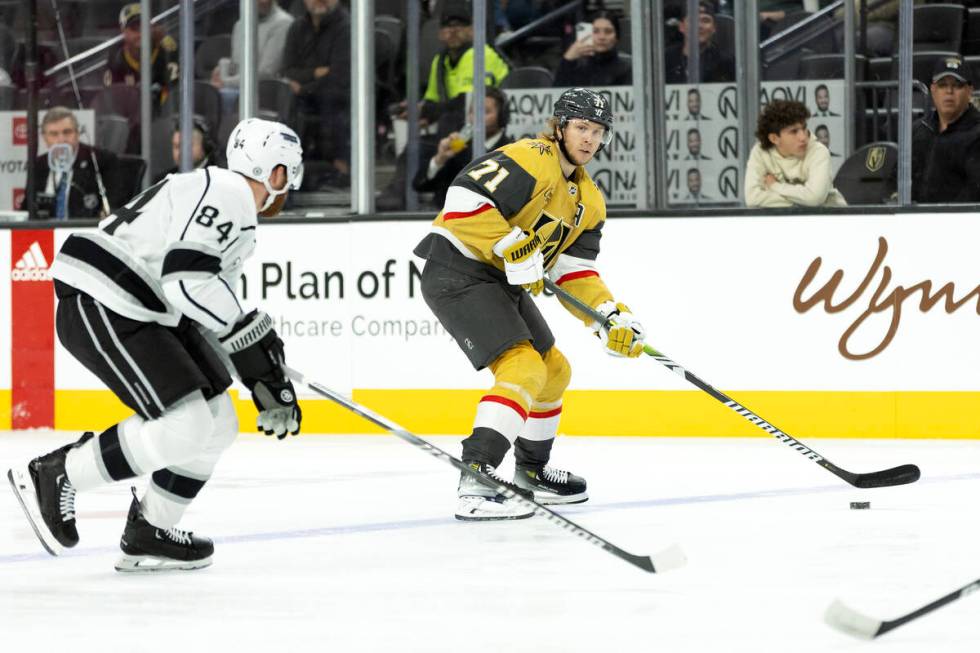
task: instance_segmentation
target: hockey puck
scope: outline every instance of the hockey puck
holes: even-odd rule
[[[870,502],[850,502],[850,508],[855,510],[864,509],[870,509]]]

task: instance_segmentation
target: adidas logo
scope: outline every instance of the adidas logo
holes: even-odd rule
[[[11,280],[16,281],[50,281],[52,278],[49,270],[49,266],[38,242],[36,240],[16,263],[11,273]]]

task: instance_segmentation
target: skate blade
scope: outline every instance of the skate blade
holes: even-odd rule
[[[534,500],[543,505],[566,505],[583,503],[587,501],[589,497],[585,492],[573,495],[568,495],[564,496],[545,492],[540,493],[536,492],[534,496]]]
[[[496,515],[488,516],[482,516],[464,515],[456,514],[455,516],[456,520],[473,522],[482,521],[502,521],[527,519],[535,515],[533,513],[526,514],[501,516]]]
[[[53,556],[58,556],[64,551],[64,547],[57,541],[44,522],[40,512],[39,504],[33,484],[28,473],[11,468],[8,471],[7,476],[13,490],[32,528],[45,550]]]
[[[183,561],[153,556],[145,556],[123,555],[115,564],[116,571],[124,573],[147,573],[177,571],[189,571],[208,567],[213,563],[210,556],[201,560],[189,561]]]
[[[475,496],[471,497],[461,497],[455,513],[456,519],[462,521],[498,521],[524,519],[534,516],[534,511],[520,512],[511,512],[506,509],[486,509],[489,507],[502,506],[501,503],[482,497]]]

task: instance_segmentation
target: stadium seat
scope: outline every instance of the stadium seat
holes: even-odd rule
[[[898,144],[893,142],[874,142],[861,147],[845,160],[835,176],[834,185],[851,205],[868,204],[885,204],[894,203],[893,196],[897,188],[897,181]]]
[[[809,80],[832,79],[844,79],[845,56],[841,54],[813,54],[803,57],[800,61],[799,78]],[[866,75],[867,59],[862,55],[855,55],[855,76],[857,81],[863,81]]]
[[[913,51],[933,51],[937,50],[959,52],[961,48],[964,29],[967,22],[966,8],[961,4],[952,4],[945,3],[921,5],[913,7]]]
[[[129,122],[125,117],[114,114],[105,114],[98,117],[96,124],[95,146],[119,154],[123,154],[126,149],[129,137],[130,127]]]
[[[532,66],[513,68],[501,84],[501,88],[505,89],[522,88],[549,88],[553,86],[553,78],[551,72],[543,67]]]

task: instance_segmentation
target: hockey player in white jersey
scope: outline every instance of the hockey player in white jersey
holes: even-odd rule
[[[242,307],[235,292],[242,265],[255,248],[257,217],[278,214],[289,190],[299,188],[303,172],[301,144],[293,130],[279,123],[250,118],[239,123],[230,136],[227,151],[228,169],[210,167],[167,177],[100,222],[98,230],[74,233],[66,239],[51,268],[58,298],[56,325],[59,340],[74,357],[104,382],[135,414],[94,437],[88,432],[79,440],[8,471],[8,478],[41,543],[53,556],[78,543],[74,506],[76,492],[143,475],[152,475],[142,500],[134,494],[120,545],[124,554],[115,567],[119,572],[201,568],[211,564],[212,541],[175,528],[184,512],[209,478],[219,457],[238,434],[238,422],[228,392],[231,366],[250,391],[259,413],[258,429],[281,439],[300,430],[301,414],[292,385],[285,373],[283,346],[267,313]]]

